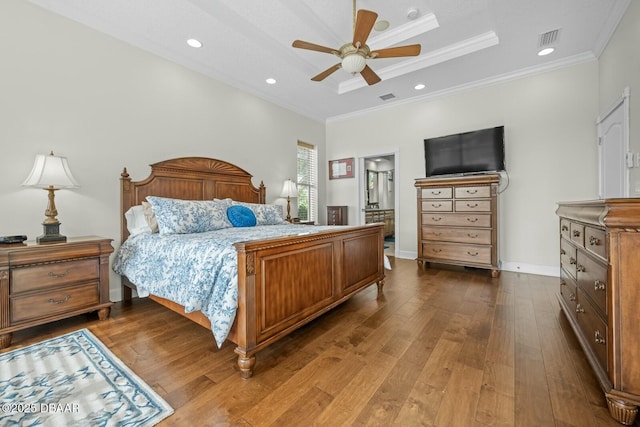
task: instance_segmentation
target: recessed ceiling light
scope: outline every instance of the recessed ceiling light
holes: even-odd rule
[[[425,88],[426,86],[427,85],[420,83],[422,84],[418,84],[415,86],[414,87],[415,90],[421,90]]]
[[[377,31],[383,31],[389,28],[390,24],[389,21],[385,20],[378,20],[374,25],[374,29]]]
[[[276,84],[276,80],[273,78],[267,78],[266,81],[266,83],[271,85]]]
[[[197,48],[203,47],[202,46],[202,44],[199,40],[191,38],[193,39],[187,39],[187,44],[192,47]]]
[[[540,50],[538,53],[539,56],[543,56],[551,54],[556,49],[552,48],[547,48]]]

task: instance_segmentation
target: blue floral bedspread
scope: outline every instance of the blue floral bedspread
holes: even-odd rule
[[[287,224],[249,227],[227,228],[203,233],[166,235],[143,233],[129,237],[117,251],[112,268],[117,273],[125,276],[136,286],[140,297],[145,297],[151,294],[173,301],[185,307],[185,312],[202,311],[211,322],[211,328],[218,347],[222,346],[235,319],[238,295],[237,278],[237,254],[233,243],[290,235],[300,235],[338,228],[334,226],[307,226]]]

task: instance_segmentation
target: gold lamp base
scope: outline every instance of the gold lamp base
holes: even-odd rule
[[[55,204],[55,191],[57,188],[50,186],[44,190],[48,191],[48,205],[45,214],[46,218],[42,224],[43,226],[43,235],[37,237],[35,241],[39,244],[55,243],[66,242],[67,238],[59,233],[60,227],[60,223],[56,217],[58,213]]]

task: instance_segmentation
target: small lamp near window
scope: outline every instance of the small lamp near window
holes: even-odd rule
[[[287,197],[287,215],[286,219],[288,222],[292,222],[292,219],[290,215],[290,202],[291,198],[298,198],[298,192],[296,184],[290,179],[285,180],[281,194],[281,197]]]
[[[49,155],[37,155],[31,172],[22,185],[32,187],[41,188],[48,191],[48,204],[45,214],[46,218],[43,222],[43,234],[35,239],[40,244],[65,242],[67,238],[59,233],[60,223],[56,217],[58,213],[55,204],[55,191],[64,188],[74,188],[79,186],[70,171],[66,157],[55,156],[52,151]]]

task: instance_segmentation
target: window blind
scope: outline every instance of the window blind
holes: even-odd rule
[[[297,168],[298,204],[298,216],[301,221],[316,221],[317,217],[317,151],[315,146],[298,140],[297,149]]]

